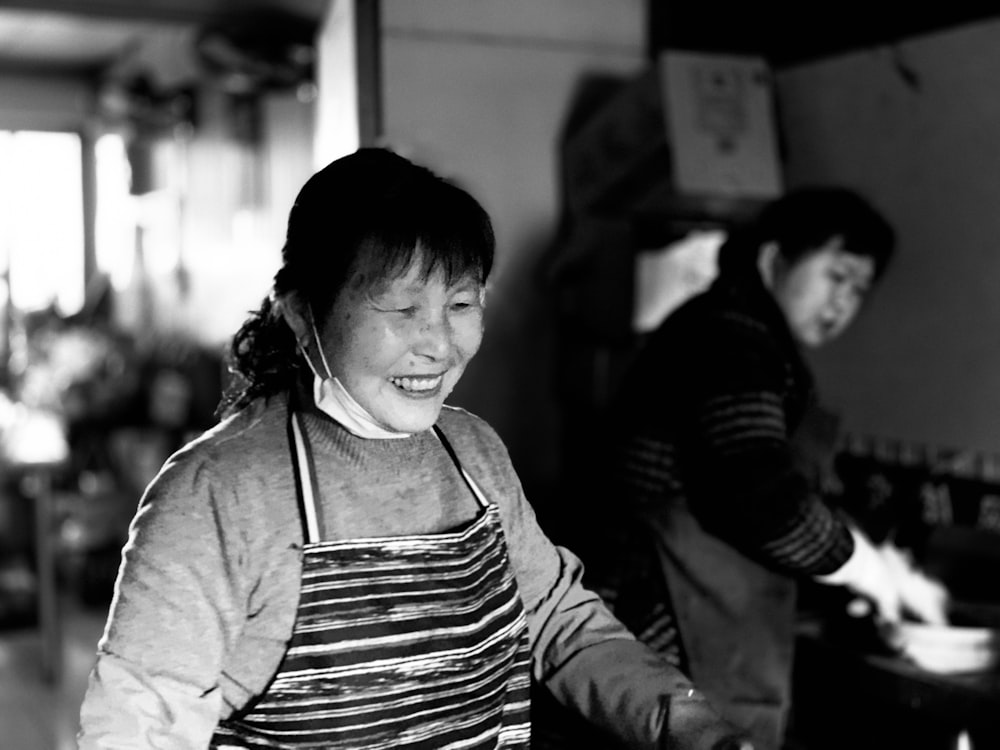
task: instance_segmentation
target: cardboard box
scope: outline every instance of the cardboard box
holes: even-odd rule
[[[671,149],[673,186],[680,193],[766,198],[779,196],[782,189],[773,107],[772,75],[764,60],[751,56],[665,51],[658,58],[659,78],[666,122],[666,137]]]
[[[760,203],[782,194],[782,183],[773,110],[772,75],[764,60],[755,57],[665,50],[643,73],[624,83],[617,92],[566,139],[563,152],[567,204],[571,210],[608,213],[666,211],[676,214],[727,216],[739,202]]]

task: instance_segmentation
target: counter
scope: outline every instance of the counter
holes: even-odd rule
[[[1000,750],[1000,671],[955,675],[934,674],[854,638],[839,637],[817,621],[800,622],[793,681],[793,710],[789,734],[794,746],[812,750],[896,750],[957,750],[961,745],[958,739],[964,732],[968,741],[963,750]]]

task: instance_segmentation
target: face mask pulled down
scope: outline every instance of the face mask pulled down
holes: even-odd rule
[[[313,387],[313,400],[318,408],[356,436],[367,439],[392,439],[409,437],[411,433],[402,433],[389,430],[380,425],[369,412],[356,401],[344,387],[339,378],[334,377],[327,361],[312,315],[310,315],[310,323],[326,376],[322,376],[314,366],[307,352],[302,347],[302,353],[314,376]]]

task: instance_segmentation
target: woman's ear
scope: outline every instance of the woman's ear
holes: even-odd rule
[[[757,261],[758,270],[765,287],[770,290],[773,288],[778,271],[778,265],[780,261],[780,256],[778,243],[774,241],[770,241],[763,244],[760,248]]]

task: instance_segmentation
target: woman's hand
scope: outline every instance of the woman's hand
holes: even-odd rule
[[[690,691],[687,695],[673,696],[670,701],[666,732],[661,741],[661,750],[753,750],[753,746],[745,734],[721,718],[710,705],[706,698],[696,691]]]
[[[904,612],[920,621],[935,625],[947,625],[947,612],[950,596],[946,588],[938,581],[931,578],[916,568],[909,554],[891,544],[886,544],[879,547],[879,552],[897,589],[901,607]]]
[[[818,582],[829,585],[840,585],[859,595],[872,605],[877,622],[893,626],[901,620],[902,602],[898,583],[886,561],[877,548],[867,536],[858,529],[852,526],[850,530],[854,543],[854,549],[850,558],[841,568],[832,573],[815,577]]]

